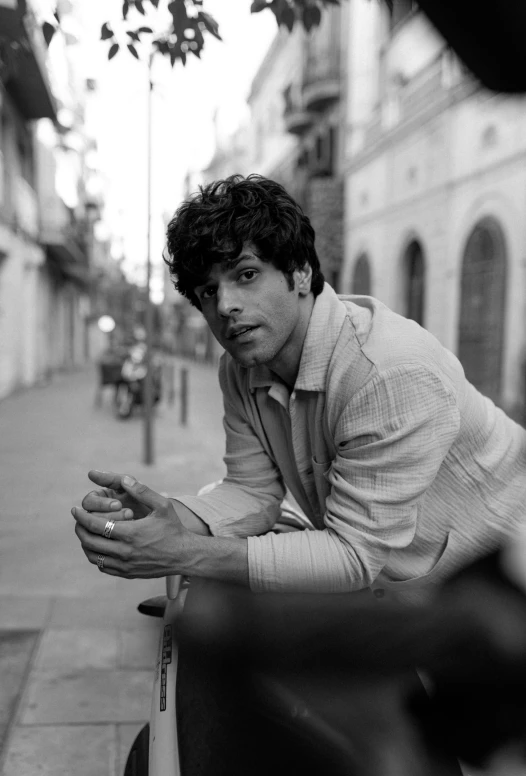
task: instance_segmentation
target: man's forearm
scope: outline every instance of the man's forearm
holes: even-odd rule
[[[248,549],[247,539],[225,537],[201,536],[194,534],[189,541],[184,553],[185,557],[182,573],[189,576],[196,576],[249,586]]]
[[[210,531],[205,522],[183,504],[172,501],[175,511],[184,527],[192,534],[188,540],[188,545],[185,549],[185,568],[179,572],[191,576],[197,576],[249,585],[248,559],[248,545],[246,539],[210,536]]]

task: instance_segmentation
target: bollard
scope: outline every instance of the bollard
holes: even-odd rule
[[[188,370],[184,366],[181,370],[181,383],[180,406],[180,424],[184,426],[188,425],[187,424],[188,396]]]
[[[169,406],[173,406],[175,399],[176,390],[175,387],[175,364],[171,358],[165,365],[165,374],[167,386],[167,402]]]

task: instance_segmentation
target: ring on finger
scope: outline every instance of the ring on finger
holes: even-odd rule
[[[111,538],[111,534],[115,526],[115,521],[113,520],[108,520],[106,523],[103,533],[103,537],[108,539]]]
[[[104,566],[105,558],[105,556],[101,554],[100,553],[97,557],[97,565],[100,570],[102,570]]]

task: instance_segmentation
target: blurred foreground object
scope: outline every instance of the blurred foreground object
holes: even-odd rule
[[[238,773],[251,746],[262,772],[270,766],[274,774],[290,771],[306,773],[343,774],[347,776],[417,776],[460,773],[452,754],[471,765],[485,768],[498,753],[511,746],[526,752],[526,594],[503,573],[501,551],[479,560],[455,576],[426,603],[410,604],[373,598],[368,592],[334,595],[251,594],[243,589],[215,584],[191,585],[182,622],[179,704],[183,759],[187,756],[188,776],[193,776],[191,748],[193,722],[203,717],[203,702],[210,720],[198,737],[208,740],[210,772],[204,754],[202,774]],[[416,677],[415,666],[424,678],[427,696]],[[270,749],[262,752],[266,738]]]
[[[526,93],[526,4],[521,0],[495,0],[489,3],[481,3],[477,0],[419,0],[419,5],[460,58],[485,87],[494,91],[508,93]]]

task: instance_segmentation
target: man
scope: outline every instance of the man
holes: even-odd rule
[[[105,573],[130,578],[182,574],[240,583],[256,591],[347,592],[372,586],[381,596],[385,588],[403,592],[444,579],[469,561],[491,551],[518,525],[526,497],[526,432],[468,383],[458,360],[424,329],[396,314],[371,297],[338,297],[323,279],[308,218],[280,185],[266,178],[235,176],[209,185],[180,207],[168,227],[169,266],[177,287],[201,312],[224,350],[219,375],[224,398],[227,473],[223,482],[206,495],[165,498],[127,476],[94,471],[88,476],[103,489],[89,493],[73,511],[77,533],[87,557]],[[274,532],[286,486],[312,524],[306,531]],[[105,538],[108,511],[116,523]]]

